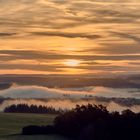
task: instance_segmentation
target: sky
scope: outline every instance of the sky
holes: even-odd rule
[[[138,0],[70,0],[0,0],[0,70],[0,74],[82,74],[98,74],[102,75],[107,74],[107,75],[114,74],[139,74],[140,64],[140,1]]]

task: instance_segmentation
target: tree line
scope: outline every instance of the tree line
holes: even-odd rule
[[[76,140],[128,140],[139,139],[140,137],[140,113],[135,113],[129,110],[125,110],[121,113],[117,112],[109,112],[104,106],[100,105],[95,105],[89,104],[87,105],[83,105],[81,106],[77,105],[76,108],[66,112],[64,112],[60,114],[56,117],[54,121],[54,125],[50,126],[28,126],[23,128],[22,133],[23,134],[29,135],[40,134],[57,134],[69,137],[70,138]]]
[[[21,104],[16,104],[18,105],[13,104],[13,105],[6,107],[4,110],[5,113],[29,113],[44,114],[58,114],[63,111],[61,109],[57,110],[55,108],[51,107],[44,106],[40,105],[40,106],[35,105]]]

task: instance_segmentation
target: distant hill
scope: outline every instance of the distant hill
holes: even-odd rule
[[[0,83],[0,90],[4,90],[9,88],[14,84],[12,83]]]
[[[66,75],[59,75],[61,76],[55,75],[0,75],[0,83],[7,83],[3,85],[0,85],[1,88],[7,87],[11,85],[11,83],[15,83],[19,85],[34,85],[43,86],[51,88],[57,87],[62,88],[83,87],[84,86],[99,86],[115,88],[140,88],[140,76],[138,75],[127,76],[105,77],[85,75],[80,76],[78,75],[70,75],[72,76]]]

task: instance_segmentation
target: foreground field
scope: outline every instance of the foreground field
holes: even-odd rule
[[[3,136],[5,137],[0,137],[0,140],[67,140],[69,139],[59,136]]]
[[[0,113],[0,137],[6,135],[18,134],[22,132],[21,131],[24,126],[31,125],[43,125],[52,124],[54,119],[56,116],[57,115],[52,115],[36,114],[21,114],[5,113]]]

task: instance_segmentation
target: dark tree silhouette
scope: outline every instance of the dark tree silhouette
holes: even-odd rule
[[[77,105],[76,108],[70,111],[64,112],[57,116],[54,121],[54,125],[49,130],[47,126],[46,125],[47,129],[45,128],[39,127],[36,129],[37,126],[32,127],[30,126],[23,128],[23,134],[38,134],[38,132],[41,134],[49,134],[50,131],[51,135],[54,131],[54,134],[59,134],[65,136],[73,138],[71,139],[82,140],[127,140],[140,139],[140,113],[135,113],[129,110],[124,110],[121,114],[118,112],[114,112],[110,113],[104,106],[100,105],[99,106],[88,104],[87,106],[83,105],[81,106]]]
[[[40,106],[34,105],[28,106],[30,105],[24,104],[20,104],[16,105],[12,105],[8,107],[7,106],[4,110],[5,113],[31,113],[46,114],[59,114],[59,113],[63,111],[61,109],[57,110],[55,108],[43,106],[41,104]]]

